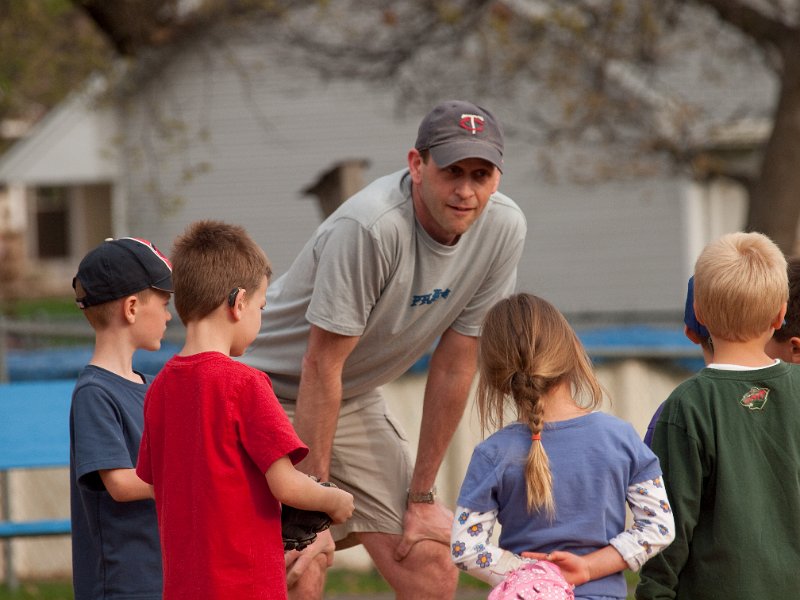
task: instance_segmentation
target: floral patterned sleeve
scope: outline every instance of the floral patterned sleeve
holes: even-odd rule
[[[657,554],[673,541],[675,532],[674,518],[661,477],[629,486],[627,493],[627,501],[633,514],[633,523],[632,527],[613,538],[610,542],[618,551],[631,569],[636,571],[648,560]]]
[[[509,572],[521,566],[526,560],[489,542],[495,523],[498,511],[476,512],[458,505],[451,535],[451,558],[457,567],[473,576],[494,586],[502,582]]]

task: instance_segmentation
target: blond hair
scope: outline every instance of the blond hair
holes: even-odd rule
[[[192,223],[175,241],[171,259],[173,266],[174,299],[176,311],[184,324],[204,318],[226,301],[233,289],[237,287],[253,292],[259,287],[265,275],[269,280],[272,273],[269,261],[263,250],[256,244],[243,227],[216,221],[206,220]]]
[[[707,245],[697,260],[695,267],[694,299],[697,316],[714,337],[733,342],[741,342],[753,339],[765,333],[771,326],[789,295],[786,260],[780,249],[764,234],[738,232],[725,235]]]
[[[485,316],[479,341],[479,374],[477,401],[480,422],[483,434],[491,427],[498,428],[503,426],[506,403],[514,408],[518,419],[528,425],[534,438],[542,432],[544,409],[542,399],[556,385],[566,381],[571,385],[576,404],[594,409],[599,407],[603,398],[602,389],[592,369],[590,360],[577,336],[562,314],[549,302],[530,294],[518,294],[497,302]],[[551,516],[555,513],[552,489],[552,478],[547,455],[540,441],[533,438],[525,469],[528,511],[541,510]]]

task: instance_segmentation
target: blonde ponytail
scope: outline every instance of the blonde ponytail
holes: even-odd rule
[[[531,445],[526,464],[525,474],[527,498],[527,507],[529,512],[541,510],[551,518],[555,516],[555,507],[552,488],[552,475],[550,469],[548,456],[541,441],[541,433],[544,423],[544,411],[541,400],[542,394],[552,387],[553,382],[545,378],[516,373],[512,378],[511,385],[511,393],[518,408],[519,418],[527,423],[531,431]]]

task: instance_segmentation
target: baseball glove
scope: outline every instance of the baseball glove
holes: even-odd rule
[[[329,515],[323,512],[299,509],[288,505],[283,505],[281,513],[282,533],[284,551],[302,550],[315,541],[318,533],[329,528],[332,521]],[[336,487],[333,483],[323,482],[319,484],[328,487]]]

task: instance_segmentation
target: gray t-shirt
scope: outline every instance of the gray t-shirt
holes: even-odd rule
[[[484,314],[492,304],[514,291],[517,265],[522,252],[527,227],[523,213],[510,198],[495,192],[482,214],[454,246],[441,245],[429,236],[415,218],[407,169],[376,180],[347,201],[321,224],[288,271],[269,286],[261,333],[243,358],[245,362],[270,374],[277,396],[295,400],[311,323],[330,332],[361,338],[343,367],[343,399],[354,397],[396,379],[420,358],[449,326],[463,335],[477,336]]]

